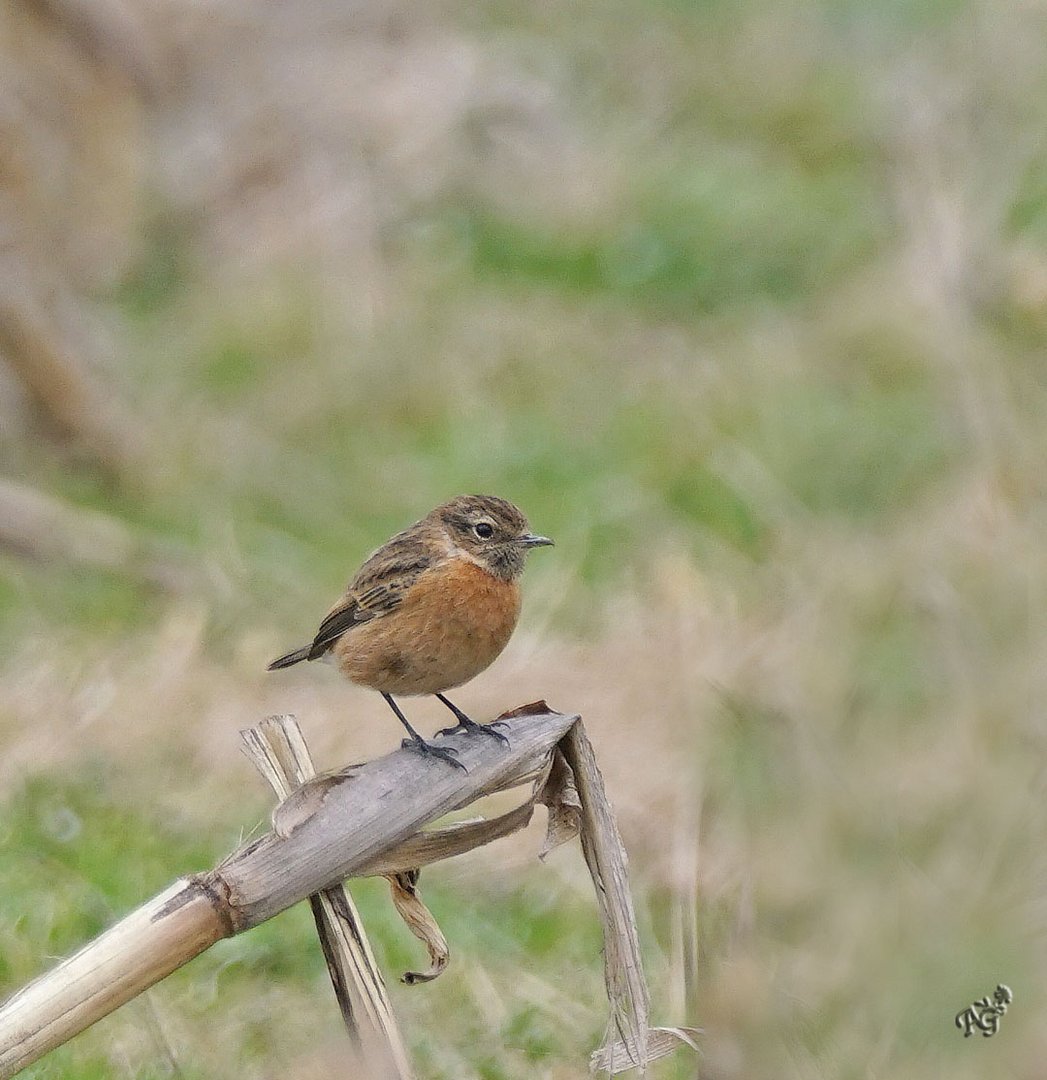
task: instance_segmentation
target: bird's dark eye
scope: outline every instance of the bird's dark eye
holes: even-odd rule
[[[488,539],[493,535],[494,529],[490,522],[482,521],[477,523],[473,526],[473,530],[478,537],[482,539]]]

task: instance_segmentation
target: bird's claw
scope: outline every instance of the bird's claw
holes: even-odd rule
[[[459,751],[453,747],[440,747],[421,739],[416,740],[409,738],[402,741],[402,748],[416,752],[424,756],[430,756],[438,758],[466,772],[468,771],[465,765],[457,760]]]
[[[508,738],[499,731],[494,730],[497,722],[490,725],[484,725],[471,721],[461,721],[453,727],[442,729],[437,732],[437,736],[445,736],[463,732],[478,732],[497,739],[506,747],[511,747]]]

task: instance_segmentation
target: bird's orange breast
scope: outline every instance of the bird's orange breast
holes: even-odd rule
[[[462,684],[489,666],[505,647],[515,627],[521,609],[519,584],[496,577],[467,559],[453,557],[423,573],[394,610],[346,632],[332,647],[333,658],[340,669],[353,682],[393,695],[418,695],[438,693]]]

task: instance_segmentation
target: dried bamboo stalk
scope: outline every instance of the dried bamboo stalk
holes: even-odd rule
[[[177,882],[52,970],[11,997],[0,1011],[0,1074],[5,1080],[157,982],[233,931],[220,901],[198,878],[187,878]]]
[[[238,850],[212,871],[181,880],[0,1006],[0,1080],[5,1080],[146,989],[221,939],[253,927],[324,888],[382,862],[384,873],[396,864],[395,849],[430,822],[489,793],[534,776],[578,717],[543,711],[544,706],[509,718],[504,729],[511,743],[509,750],[493,740],[457,735],[448,738],[468,773],[403,749],[359,767],[346,782],[328,785],[316,811],[284,837],[272,832]]]
[[[411,1080],[412,1073],[406,1048],[381,975],[352,898],[341,883],[309,897],[317,930],[342,1015],[352,1041],[367,1059],[369,1067],[398,1080]],[[257,727],[241,732],[246,752],[282,801],[288,798],[294,790],[315,777],[315,769],[301,730],[294,716],[270,716]]]

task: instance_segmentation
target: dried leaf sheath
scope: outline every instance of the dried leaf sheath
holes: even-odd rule
[[[643,972],[635,916],[627,880],[626,855],[590,743],[580,723],[573,726],[560,744],[572,772],[579,799],[579,814],[583,852],[593,878],[604,935],[605,979],[611,1010],[608,1034],[615,1033],[625,1052],[623,1060],[614,1056],[612,1038],[605,1040],[612,1049],[607,1069],[612,1073],[636,1066],[643,1072],[647,1063],[649,992]]]
[[[280,828],[243,846],[211,871],[184,878],[0,1005],[0,1080],[6,1080],[223,938],[244,931],[344,878],[366,874],[396,874],[509,834],[527,823],[538,800],[551,807],[546,849],[580,831],[586,860],[592,872],[605,933],[605,974],[613,1012],[609,1032],[619,1032],[620,1042],[610,1038],[596,1064],[617,1072],[658,1056],[667,1040],[685,1040],[690,1029],[647,1029],[647,997],[620,842],[591,749],[577,717],[553,713],[541,702],[506,715],[510,748],[460,734],[448,739],[470,771],[450,770],[405,750],[321,779],[296,800]],[[257,729],[245,736],[272,787],[282,793],[306,778],[308,757],[296,726],[274,721],[262,727],[277,733],[271,751]],[[533,781],[532,793],[522,806],[490,821],[463,822],[426,832],[429,823],[488,794]],[[348,938],[327,951],[328,957],[358,957],[360,969],[375,969],[362,935],[356,935],[339,902],[332,901],[329,943],[341,932]],[[378,975],[374,996],[347,1016],[380,1015],[383,986]],[[345,975],[332,973],[338,986],[351,985],[348,965]],[[405,1060],[394,1076],[410,1076]],[[553,759],[558,743],[564,758]]]

